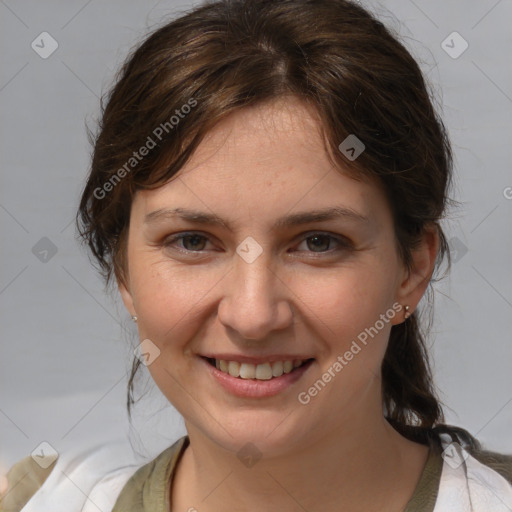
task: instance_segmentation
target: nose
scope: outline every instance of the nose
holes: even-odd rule
[[[233,330],[242,338],[252,340],[267,339],[272,332],[285,329],[291,325],[293,318],[292,310],[289,301],[292,292],[283,282],[275,269],[271,267],[271,262],[262,254],[253,263],[248,263],[241,258],[237,256],[233,267],[226,277],[223,292],[223,297],[218,308],[218,318],[224,326]]]

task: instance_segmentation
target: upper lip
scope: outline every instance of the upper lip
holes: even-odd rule
[[[272,355],[254,357],[245,355],[228,353],[219,353],[215,354],[200,354],[202,357],[220,360],[241,362],[240,363],[260,364],[268,362],[286,361],[305,360],[312,359],[312,356],[293,354],[295,355],[287,354],[270,354]]]

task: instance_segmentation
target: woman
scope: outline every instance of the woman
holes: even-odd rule
[[[103,468],[102,480],[85,491],[84,510],[102,500],[104,510],[123,511],[315,510],[330,511],[512,511],[512,457],[485,451],[469,432],[445,424],[442,409],[435,392],[417,308],[449,250],[440,222],[450,201],[451,149],[442,121],[436,115],[418,64],[384,26],[356,3],[339,0],[221,0],[200,6],[148,36],[126,62],[104,108],[89,175],[80,204],[78,226],[107,283],[116,282],[126,308],[138,326],[140,344],[129,381],[128,410],[134,402],[132,385],[139,366],[146,365],[158,387],[184,418],[187,434],[148,464],[111,474]],[[36,511],[37,493],[22,510]]]

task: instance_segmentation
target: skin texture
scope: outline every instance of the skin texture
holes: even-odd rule
[[[400,436],[385,420],[382,413],[380,369],[392,325],[404,321],[403,311],[397,313],[307,405],[298,403],[298,393],[308,390],[366,328],[371,326],[397,302],[414,311],[432,275],[439,240],[434,230],[426,231],[422,245],[413,253],[415,268],[409,275],[397,255],[391,211],[382,191],[374,184],[356,181],[332,166],[325,152],[314,112],[291,96],[243,110],[226,118],[211,131],[186,166],[169,182],[154,191],[138,191],[133,201],[128,238],[126,284],[118,283],[128,313],[137,315],[140,340],[150,339],[162,353],[147,367],[160,390],[184,417],[191,444],[182,457],[172,488],[172,510],[284,510],[339,510],[342,502],[344,511],[402,510],[415,489],[429,450]],[[316,358],[312,366],[298,382],[275,397],[254,399],[234,397],[218,385],[204,368],[197,354],[229,352],[254,356],[273,353],[300,354]],[[330,206],[344,206],[369,218],[367,223],[344,218],[271,230],[281,216]],[[159,209],[179,207],[214,213],[232,225],[233,232],[221,226],[206,226],[169,218],[145,225],[144,215]],[[264,250],[250,265],[235,250],[250,235]],[[244,466],[236,454],[248,441],[257,447],[263,456],[253,467]],[[192,231],[205,237],[195,240],[170,242],[171,235]],[[308,239],[317,233],[348,239],[347,246],[337,244],[336,239]]]

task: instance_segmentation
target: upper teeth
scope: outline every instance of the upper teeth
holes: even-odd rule
[[[274,377],[278,377],[285,373],[289,373],[295,368],[301,366],[304,361],[298,360],[279,361],[271,363],[268,362],[256,365],[248,363],[241,363],[234,361],[216,360],[215,361],[216,368],[234,377],[239,377],[243,379],[248,379],[269,380]]]

